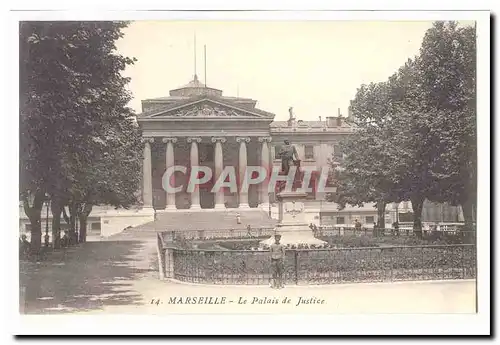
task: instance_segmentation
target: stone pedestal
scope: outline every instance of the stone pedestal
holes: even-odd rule
[[[300,244],[315,245],[321,245],[327,242],[318,239],[314,237],[313,233],[305,219],[304,209],[305,211],[304,201],[308,193],[297,191],[292,191],[288,192],[284,191],[277,195],[279,201],[280,221],[275,229],[275,233],[282,235],[280,242],[285,245],[296,245]],[[274,235],[272,237],[261,242],[261,245],[271,245],[274,241]]]

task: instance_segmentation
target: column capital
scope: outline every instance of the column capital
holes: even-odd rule
[[[224,137],[212,137],[211,139],[212,143],[215,143],[219,141],[220,143],[224,143],[228,140]]]
[[[175,137],[163,137],[162,140],[163,143],[167,143],[171,142],[172,143],[176,143],[178,139]]]
[[[259,136],[258,141],[261,143],[265,142],[270,143],[272,141],[272,137],[260,137]]]
[[[251,139],[250,137],[236,137],[236,141],[239,143],[244,142],[249,143]]]
[[[154,143],[154,137],[142,137],[142,142],[145,143]]]
[[[197,142],[195,143],[200,143],[202,140],[202,138],[200,137],[188,137],[187,140],[188,143]]]

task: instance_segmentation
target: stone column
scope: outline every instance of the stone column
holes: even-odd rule
[[[201,138],[197,137],[190,137],[192,138],[187,138],[187,142],[191,144],[190,155],[190,164],[191,168],[199,165],[198,143],[202,142],[201,141]],[[200,202],[200,197],[199,186],[196,186],[191,194],[191,205],[190,209],[195,209],[193,210],[201,209]]]
[[[174,146],[178,139],[174,137],[166,137],[161,140],[167,144],[166,149],[166,169],[175,165]],[[175,193],[170,193],[166,191],[166,210],[176,210],[176,202]],[[170,178],[170,182],[171,187],[174,187],[175,179],[174,173]]]
[[[236,140],[239,144],[239,204],[238,208],[249,208],[248,199],[248,190],[244,191],[240,188],[243,186],[243,182],[246,177],[245,175],[247,167],[247,161],[248,161],[246,144],[250,142],[250,137],[237,137]]]
[[[226,143],[226,138],[222,137],[212,137],[212,142],[215,143],[214,156],[214,181],[217,182],[223,170],[223,156],[222,143]],[[214,209],[225,209],[224,198],[224,193],[223,189],[215,191],[215,204]]]
[[[151,145],[154,141],[154,138],[148,137],[144,137],[144,144],[145,144],[144,148],[143,169],[143,208],[152,208],[153,206],[152,176],[152,168]]]
[[[269,178],[271,174],[272,165],[270,162],[270,156],[269,147],[268,143],[270,143],[272,139],[271,137],[258,137],[258,141],[262,143],[261,152],[261,166],[265,168],[267,172],[267,177],[264,182],[260,184],[261,188],[260,189],[260,197],[261,203],[260,207],[268,212],[269,206],[269,193],[268,188]]]

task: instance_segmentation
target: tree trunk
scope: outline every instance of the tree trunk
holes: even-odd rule
[[[415,196],[412,196],[410,199],[412,203],[413,215],[414,219],[413,220],[413,230],[415,234],[418,238],[422,238],[422,224],[421,219],[422,215],[423,205],[425,198],[419,195]]]
[[[79,241],[80,243],[84,243],[86,242],[87,228],[87,217],[82,215],[79,218],[80,229],[79,232]]]
[[[69,222],[70,220],[69,227],[69,236],[70,244],[73,245],[78,243],[78,240],[76,232],[76,225],[77,217],[76,219],[77,208],[77,204],[73,202],[71,202],[68,207],[69,213]]]
[[[60,226],[61,216],[63,208],[62,204],[57,200],[53,199],[51,203],[52,219],[52,247],[55,249],[59,249],[61,246],[61,239],[60,235],[61,231]]]
[[[30,206],[27,198],[23,198],[23,204],[24,210],[30,221],[31,227],[31,238],[30,249],[32,253],[37,253],[40,251],[42,242],[41,217],[41,213],[43,205],[44,197],[44,193],[39,192],[36,193],[34,199],[33,204],[34,205]]]
[[[63,218],[68,226],[69,228],[70,224],[70,219],[66,211],[65,207],[63,207],[62,210],[62,214]]]
[[[80,243],[84,243],[86,242],[87,230],[87,220],[90,213],[92,209],[92,204],[88,203],[86,203],[81,212],[79,215],[80,224],[79,239]]]
[[[473,230],[474,218],[474,206],[472,200],[468,199],[470,200],[467,200],[463,203],[461,205],[464,218],[465,226],[466,230],[469,231]]]
[[[380,230],[380,231],[384,231],[381,229],[385,229],[385,214],[386,204],[384,201],[380,201],[378,202],[377,203],[377,212],[378,220],[377,225]]]
[[[465,240],[474,242],[475,238],[476,238],[475,233],[476,230],[475,225],[475,205],[474,201],[469,198],[468,200],[461,204],[464,218],[465,225],[462,235]]]

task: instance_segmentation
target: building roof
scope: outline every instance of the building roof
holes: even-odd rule
[[[223,96],[221,90],[208,87],[197,79],[199,78],[195,74],[193,80],[181,87],[170,91],[169,96],[154,98],[143,100],[143,109],[146,110],[137,116],[140,118],[154,117],[166,112],[203,100],[210,100],[233,108],[245,112],[249,112],[269,118],[274,118],[275,114],[256,108],[257,101],[250,98],[227,96]],[[294,120],[292,124],[287,121],[275,121],[270,124],[271,131],[278,132],[337,132],[351,129],[352,125],[346,122],[344,117],[340,126],[332,125],[329,120],[319,121],[314,121]]]
[[[201,83],[198,79],[197,75],[195,73],[194,79],[188,83],[181,87],[179,88],[205,88],[206,86],[205,84]]]
[[[180,100],[176,102],[165,103],[165,105],[139,114],[140,118],[148,117],[152,117],[158,114],[165,112],[191,104],[199,101],[206,100],[210,100],[226,105],[230,106],[238,110],[245,112],[249,112],[265,116],[266,117],[274,117],[274,114],[262,110],[257,108],[245,106],[241,103],[235,101],[212,95],[199,95]]]
[[[323,121],[305,121],[299,120],[297,121],[296,122],[296,126],[299,127],[321,128],[326,126],[326,123]],[[290,127],[288,121],[274,121],[271,125],[271,127],[281,128],[286,127]]]
[[[197,74],[190,82],[179,88],[169,91],[169,96],[147,99],[142,101],[144,111],[138,115],[139,118],[152,117],[165,112],[202,100],[209,100],[223,104],[244,112],[249,112],[266,117],[274,118],[275,114],[256,108],[257,101],[250,98],[226,96],[222,96],[222,91],[218,89],[208,87],[198,80]]]

